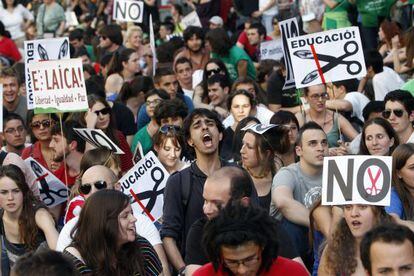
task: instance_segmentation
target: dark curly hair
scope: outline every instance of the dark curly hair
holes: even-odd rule
[[[277,235],[278,229],[277,222],[272,218],[268,214],[265,210],[251,206],[244,206],[238,203],[228,204],[218,216],[205,224],[203,239],[203,245],[205,246],[206,252],[216,271],[222,263],[221,254],[221,246],[237,246],[252,242],[263,248],[261,255],[262,262],[258,273],[268,271],[272,264],[278,255],[278,247]],[[228,270],[225,266],[223,269]]]

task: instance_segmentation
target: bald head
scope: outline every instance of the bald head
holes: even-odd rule
[[[82,176],[81,181],[82,184],[89,183],[93,183],[99,181],[105,181],[107,184],[107,188],[112,189],[114,188],[114,183],[118,182],[118,178],[111,169],[102,165],[95,165],[86,170]]]

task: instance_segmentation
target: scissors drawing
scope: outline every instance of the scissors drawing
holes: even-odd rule
[[[321,54],[315,54],[319,61],[329,62],[325,66],[321,67],[321,72],[325,73],[337,66],[341,64],[347,65],[346,69],[349,74],[353,75],[357,75],[362,71],[362,67],[361,63],[355,60],[351,61],[343,60],[357,53],[359,49],[358,44],[354,41],[350,41],[344,44],[344,49],[345,53],[341,56],[337,57]],[[296,56],[302,59],[314,59],[313,53],[309,50],[299,50],[292,53]],[[319,75],[318,70],[316,69],[305,76],[301,83],[304,84],[308,84],[315,80]]]

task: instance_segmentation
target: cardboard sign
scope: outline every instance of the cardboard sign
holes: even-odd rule
[[[256,133],[261,135],[267,131],[268,130],[274,127],[278,126],[280,125],[272,124],[265,124],[257,123],[259,124],[254,124],[248,125],[242,129],[241,129],[242,131],[251,130]]]
[[[37,178],[36,181],[37,181],[40,193],[40,197],[43,202],[49,207],[53,207],[58,205],[66,201],[68,197],[69,192],[65,184],[61,181],[53,174],[41,165],[41,164],[31,157],[29,157],[23,161],[32,169]]]
[[[341,156],[337,157],[325,157],[323,167],[322,190],[322,205],[368,204],[369,205],[388,206],[390,205],[392,165],[392,157],[388,156]]]
[[[24,41],[25,64],[26,84],[27,104],[29,110],[34,109],[33,89],[32,80],[28,70],[28,64],[40,61],[45,60],[70,59],[69,43],[69,39],[65,37],[62,38],[46,39],[28,41]]]
[[[279,61],[283,56],[283,52],[282,41],[280,40],[272,40],[270,41],[266,41],[261,43],[260,46],[260,60],[270,59]]]
[[[282,49],[285,62],[286,72],[285,84],[283,90],[295,87],[295,82],[293,69],[288,46],[287,39],[299,36],[299,28],[298,23],[296,17],[289,19],[279,22],[279,27],[281,32],[283,48]]]
[[[185,30],[188,26],[193,26],[202,27],[202,25],[199,17],[196,11],[193,11],[182,18],[181,23]]]
[[[153,58],[153,65],[152,63],[153,71],[153,76],[155,76],[156,68],[158,62],[156,52],[155,37],[154,32],[152,19],[152,15],[150,13],[149,21],[150,19],[150,47],[152,52]]]
[[[87,97],[83,69],[82,61],[79,57],[78,59],[46,61],[36,62],[28,64],[28,70],[30,75],[35,109],[35,114],[42,113],[55,113],[62,112],[85,111],[88,109]]]
[[[134,152],[133,159],[134,160],[132,160],[134,164],[138,163],[143,157],[144,156],[142,146],[140,142],[138,142]]]
[[[169,174],[152,151],[150,151],[127,173],[119,180],[122,192],[131,197],[131,205],[134,211],[145,214],[153,221],[155,221],[162,217],[163,212],[164,190]]]
[[[366,71],[364,59],[363,50],[358,27],[345,28],[316,33],[308,35],[296,37],[288,39],[288,45],[294,72],[296,87],[300,88],[318,84],[356,78],[361,78],[366,75]]]
[[[113,13],[113,19],[116,20],[125,22],[129,22],[142,23],[143,19],[144,4],[142,1],[130,0],[115,0],[114,4]]]
[[[77,128],[74,128],[74,131],[84,140],[97,148],[106,148],[116,154],[124,154],[124,152],[100,129]]]

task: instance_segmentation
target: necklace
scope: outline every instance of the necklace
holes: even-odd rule
[[[324,129],[326,124],[326,118],[327,112],[328,111],[324,110],[324,116],[323,123],[322,127],[321,124],[312,118],[311,112],[309,110],[309,115],[311,119],[311,121],[315,122],[316,123],[321,126],[324,131],[326,130]]]

